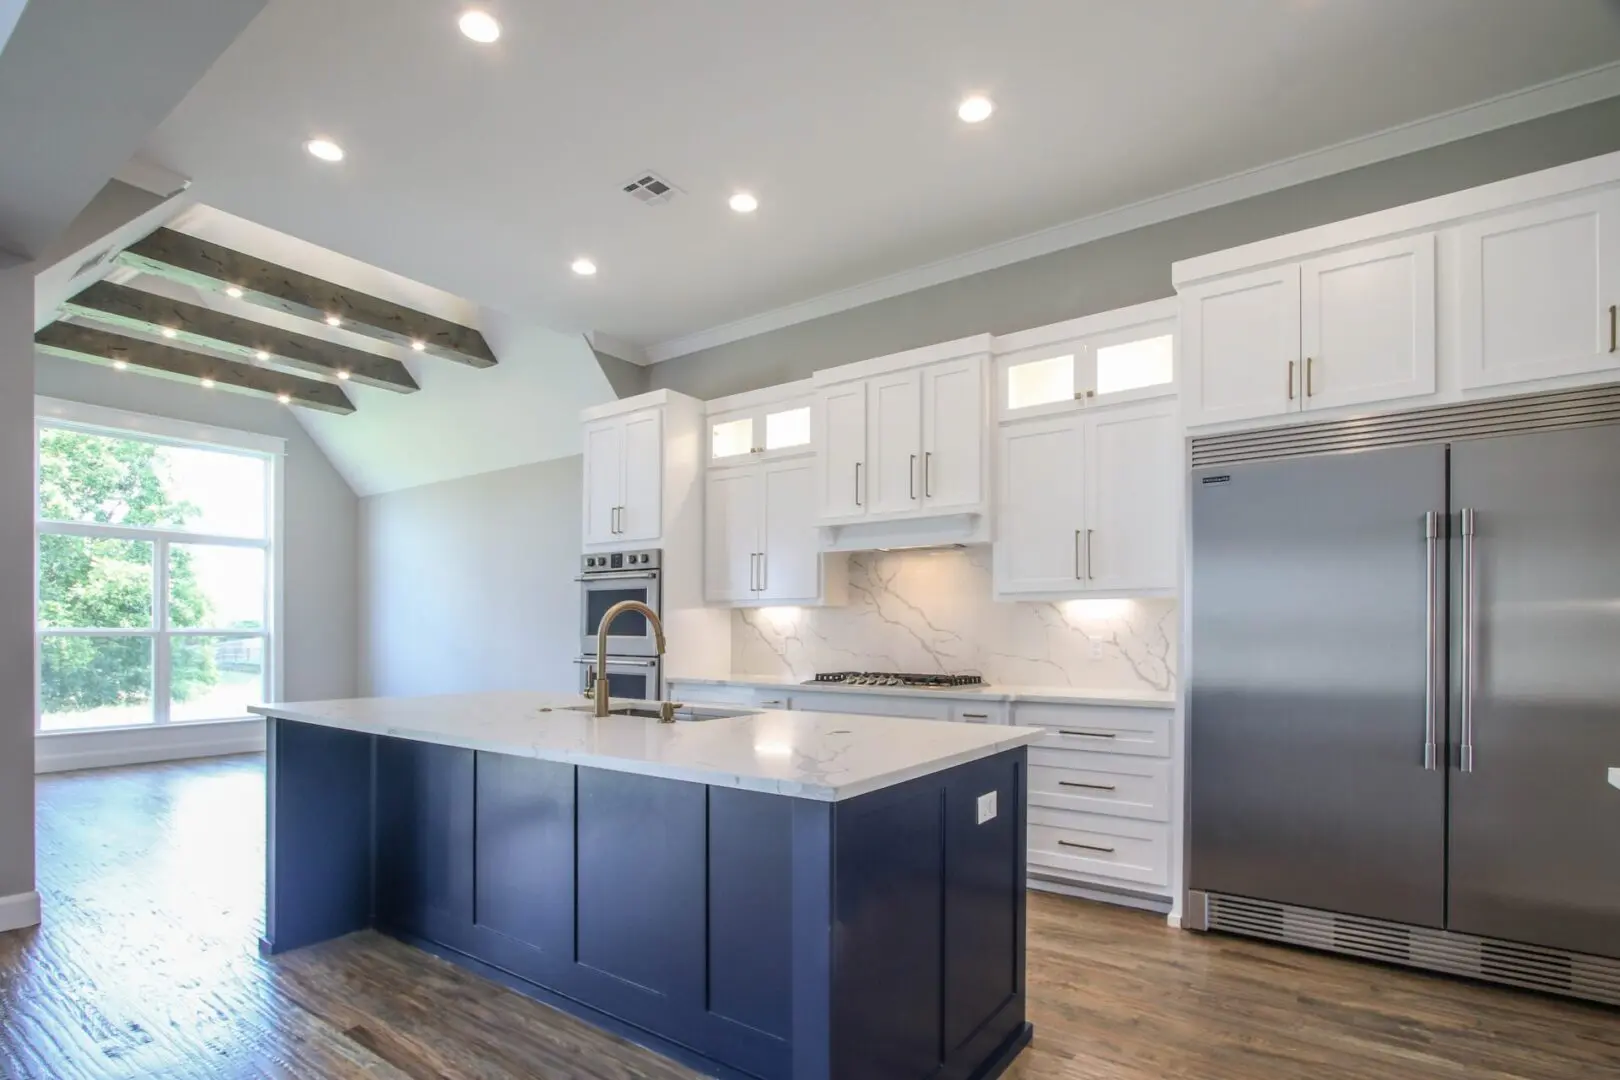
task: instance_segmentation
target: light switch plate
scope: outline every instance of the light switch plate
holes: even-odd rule
[[[978,797],[977,802],[977,824],[983,824],[995,818],[997,813],[997,791],[990,791]]]

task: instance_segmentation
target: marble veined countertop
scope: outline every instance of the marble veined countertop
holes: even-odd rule
[[[869,686],[834,684],[809,684],[796,677],[760,675],[734,675],[722,678],[672,676],[666,678],[671,685],[690,686],[737,686],[808,693],[892,694],[958,700],[998,701],[1162,708],[1174,708],[1177,700],[1173,694],[1150,691],[1121,690],[1117,691],[1090,690],[1059,686],[1010,685],[1006,684],[944,688]]]
[[[1040,740],[1044,729],[827,713],[765,710],[747,716],[663,724],[648,718],[615,716],[600,719],[569,707],[585,704],[576,693],[493,692],[423,697],[351,699],[253,706],[253,713],[366,733],[822,801],[844,800]],[[615,700],[614,705],[644,704]]]

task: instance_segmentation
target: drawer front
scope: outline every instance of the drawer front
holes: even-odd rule
[[[1039,746],[1166,758],[1170,757],[1170,730],[1174,710],[1123,707],[1031,705],[1018,704],[1014,709],[1012,723],[1016,725],[1041,726],[1049,729],[1048,735]]]
[[[1170,762],[1119,755],[1098,754],[1032,747],[1029,758],[1029,803],[1072,811],[1163,822],[1170,820]]]
[[[741,685],[685,684],[673,680],[669,685],[670,700],[689,703],[749,705],[755,704],[757,691],[753,688]]]
[[[1032,868],[1090,878],[1100,878],[1162,888],[1169,884],[1169,826],[1090,814],[1084,814],[1033,805],[1028,810],[1028,862]]]
[[[951,719],[959,722],[1003,725],[1007,724],[1007,704],[999,702],[985,702],[959,701],[951,705]]]
[[[792,694],[793,708],[799,711],[814,711],[862,715],[944,720],[951,719],[950,702],[942,699],[929,699],[907,695],[811,692]]]

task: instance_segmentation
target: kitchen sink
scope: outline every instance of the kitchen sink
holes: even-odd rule
[[[756,715],[759,710],[739,709],[694,705],[682,705],[674,712],[674,720],[682,722],[690,722],[741,717]],[[609,715],[642,717],[657,720],[662,717],[658,704],[640,704],[610,707]],[[594,705],[568,706],[564,711],[595,713]]]

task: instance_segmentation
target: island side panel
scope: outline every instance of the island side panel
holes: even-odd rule
[[[376,741],[376,919],[378,926],[398,934],[420,937],[461,950],[469,950],[473,916],[474,789],[475,755],[471,750],[385,736]]]
[[[267,724],[266,787],[266,931],[260,949],[268,956],[368,928],[372,914],[372,739],[369,735],[269,717]]]
[[[972,1080],[999,1075],[1030,1035],[1025,1018],[1023,974],[1024,902],[1023,880],[1025,751],[1021,748],[837,804],[834,811],[831,1074],[841,1080],[890,1080],[893,1076]],[[981,798],[994,793],[994,816],[981,815]]]

